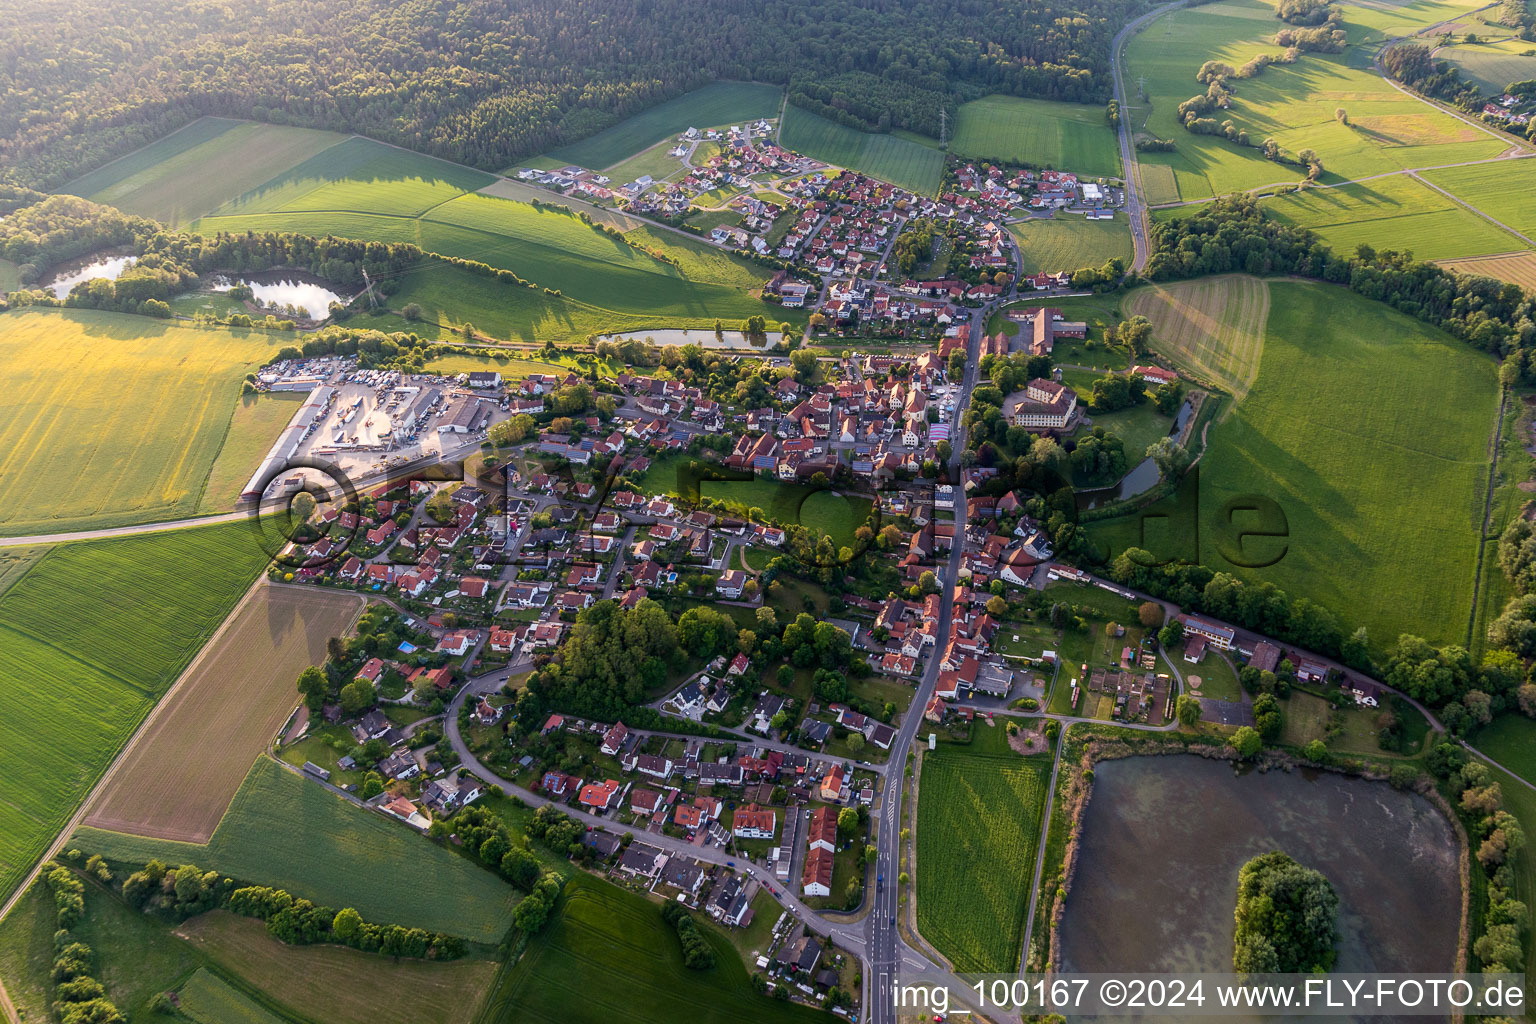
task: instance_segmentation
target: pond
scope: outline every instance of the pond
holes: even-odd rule
[[[1102,507],[1137,497],[1154,487],[1162,477],[1156,463],[1150,458],[1144,458],[1114,485],[1098,489],[1078,491],[1076,496],[1078,511]],[[1177,414],[1168,436],[1178,439],[1194,412],[1194,404],[1186,399]]]
[[[283,308],[292,306],[303,311],[308,320],[323,320],[329,315],[329,307],[332,302],[345,301],[344,297],[333,289],[332,285],[320,278],[294,271],[270,271],[270,272],[235,275],[217,275],[210,279],[209,290],[216,292],[228,291],[237,284],[245,284],[252,289],[254,302],[259,306]]]
[[[55,297],[61,300],[67,298],[71,290],[75,285],[88,280],[99,279],[116,280],[127,267],[134,263],[135,257],[130,255],[118,256],[103,256],[98,254],[86,258],[84,262],[76,264],[76,269],[63,271],[55,275],[53,279],[42,287],[52,292]]]
[[[777,332],[769,331],[766,340],[759,342],[752,341],[741,331],[725,331],[719,337],[709,328],[690,329],[664,329],[635,331],[605,335],[601,339],[618,342],[628,340],[644,341],[649,340],[659,346],[696,344],[706,348],[749,349],[763,350],[779,343],[783,336]]]
[[[1066,971],[1232,971],[1235,888],[1240,867],[1255,855],[1277,849],[1324,873],[1340,896],[1337,972],[1449,972],[1454,966],[1461,906],[1458,845],[1447,819],[1424,798],[1377,782],[1314,771],[1235,774],[1229,762],[1182,755],[1136,757],[1099,763],[1095,769],[1094,791],[1084,814],[1079,861],[1059,934],[1062,963]]]

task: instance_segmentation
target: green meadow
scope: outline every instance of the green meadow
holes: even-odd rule
[[[1011,224],[1007,227],[1019,246],[1024,273],[1070,271],[1086,267],[1100,267],[1110,258],[1118,257],[1128,265],[1133,257],[1133,246],[1128,224],[1123,214],[1117,214],[1113,220],[1088,220],[1084,217],[1064,214],[1048,219],[1031,219]]]
[[[715,82],[643,111],[587,138],[552,151],[545,156],[555,166],[570,164],[596,169],[612,167],[670,136],[679,134],[691,127],[700,128],[727,126],[749,120],[777,118],[784,92],[776,86],[745,82]]]
[[[184,226],[231,198],[257,186],[336,145],[346,137],[336,133],[212,117],[205,117],[170,135],[70,182],[60,190],[174,226]]]
[[[1108,126],[1103,106],[994,95],[960,105],[949,151],[960,157],[997,159],[1071,171],[1088,176],[1120,177],[1122,170],[1116,132]]]
[[[579,874],[567,883],[554,919],[529,945],[528,951],[490,997],[482,1011],[483,1019],[516,1020],[525,1024],[607,1024],[617,1019],[636,1024],[670,1024],[684,1020],[700,1024],[785,1024],[831,1020],[818,1010],[768,998],[755,991],[736,949],[701,915],[697,915],[704,935],[716,954],[716,966],[704,972],[685,969],[676,932],[661,919],[659,904],[589,875]]]
[[[1336,252],[1349,256],[1362,242],[1379,249],[1392,248],[1411,251],[1418,259],[1451,259],[1513,251],[1526,246],[1523,241],[1409,175],[1398,175],[1331,188],[1315,188],[1265,200],[1266,212],[1277,219],[1315,231]],[[1480,172],[1486,168],[1507,178],[1510,172],[1502,163],[1459,169]],[[1427,172],[1427,177],[1445,172]]]
[[[1505,38],[1477,43],[1440,47],[1435,54],[1436,58],[1447,60],[1460,70],[1463,77],[1477,86],[1486,94],[1497,95],[1513,83],[1536,78],[1536,43],[1518,38]]]
[[[781,130],[781,142],[785,147],[826,163],[865,173],[918,193],[932,195],[937,192],[942,177],[944,157],[940,151],[910,138],[889,134],[868,133],[844,126],[797,107],[787,106]]]
[[[1459,198],[1530,238],[1536,238],[1536,161],[1523,159],[1482,165],[1447,168],[1425,172],[1423,177]],[[1517,239],[1511,239],[1510,250],[1530,247]]]
[[[74,834],[71,844],[114,861],[141,863],[156,857],[168,863],[192,863],[256,884],[271,885],[331,907],[354,906],[367,920],[443,931],[482,943],[496,943],[510,927],[510,912],[519,895],[495,874],[419,836],[407,826],[354,806],[331,792],[262,756],[257,760],[207,845],[148,838],[83,827]]]
[[[1491,434],[1499,402],[1492,361],[1438,330],[1333,285],[1272,280],[1257,377],[1229,417],[1210,426],[1208,450],[1198,467],[1199,562],[1247,580],[1271,582],[1295,597],[1307,597],[1333,611],[1344,623],[1365,625],[1380,648],[1407,631],[1440,643],[1466,643]],[[1131,545],[1186,554],[1191,523],[1183,522],[1176,537],[1151,520],[1145,545],[1139,516],[1092,523],[1089,534],[1110,556]],[[1241,547],[1221,515],[1227,502],[1251,496],[1273,499],[1286,517],[1286,541],[1250,537]],[[1235,564],[1271,561],[1275,564],[1254,569]],[[1148,514],[1175,510],[1154,505]]]
[[[1256,144],[1270,137],[1291,154],[1310,147],[1320,155],[1326,183],[1426,166],[1495,157],[1512,143],[1506,138],[1466,123],[1394,88],[1366,66],[1357,66],[1351,54],[1303,53],[1294,65],[1274,64],[1254,78],[1233,81],[1234,103],[1219,116],[1248,131]],[[1159,17],[1127,44],[1125,78],[1133,86],[1144,78],[1147,100],[1132,99],[1132,129],[1175,141],[1175,152],[1139,154],[1144,169],[1167,167],[1180,200],[1191,200],[1301,179],[1300,169],[1266,161],[1258,148],[1237,146],[1221,137],[1188,133],[1177,121],[1177,105],[1204,89],[1194,76],[1205,60],[1222,60],[1237,68],[1260,53],[1279,53],[1272,36],[1284,24],[1274,17],[1273,5],[1262,0],[1224,0],[1218,3],[1178,9]],[[1366,9],[1352,5],[1345,8],[1345,26],[1358,35],[1364,30],[1351,24]],[[1170,200],[1156,170],[1147,175],[1157,183],[1157,201]],[[1345,108],[1349,124],[1339,123],[1334,113]]]
[[[204,528],[73,543],[53,547],[0,597],[0,646],[7,654],[0,667],[0,807],[0,893],[8,893],[56,835],[135,728],[221,622],[267,561],[245,521]]]

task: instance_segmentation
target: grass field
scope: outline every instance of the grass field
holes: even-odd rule
[[[18,288],[20,283],[19,276],[19,267],[14,263],[8,260],[0,259],[0,296]]]
[[[1266,213],[1281,221],[1314,230],[1337,253],[1349,257],[1361,242],[1380,249],[1410,250],[1419,259],[1436,260],[1506,252],[1523,246],[1523,241],[1410,176],[1401,175],[1333,188],[1313,189],[1265,200]],[[1507,207],[1505,201],[1492,209]]]
[[[175,932],[215,962],[230,976],[308,1017],[329,1024],[375,1024],[382,1014],[424,1024],[459,1024],[470,1020],[494,973],[495,963],[471,958],[445,963],[393,959],[337,946],[288,946],[271,939],[260,921],[218,911],[186,921]]]
[[[1324,181],[1335,181],[1419,167],[1494,157],[1510,145],[1508,139],[1466,124],[1394,88],[1351,53],[1329,55],[1306,53],[1292,65],[1273,65],[1257,77],[1237,82],[1233,105],[1220,114],[1260,141],[1271,137],[1288,152],[1316,149],[1326,169]],[[1145,77],[1148,103],[1135,98],[1128,114],[1134,129],[1176,142],[1175,152],[1139,154],[1144,169],[1161,166],[1171,169],[1180,200],[1197,199],[1301,178],[1299,170],[1266,161],[1258,149],[1239,147],[1220,137],[1190,134],[1177,123],[1177,105],[1201,89],[1193,76],[1205,60],[1217,59],[1238,67],[1257,54],[1279,52],[1271,40],[1279,24],[1269,3],[1258,0],[1225,0],[1219,3],[1175,10],[1158,18],[1127,44],[1125,78],[1131,84]],[[1358,6],[1345,7],[1346,26],[1357,39],[1375,29],[1355,21],[1374,22],[1376,14]],[[1349,114],[1348,126],[1334,119],[1334,111],[1342,105]],[[1155,189],[1158,201],[1167,201],[1165,182]]]
[[[1536,162],[1522,159],[1491,164],[1449,168],[1425,172],[1424,177],[1462,200],[1487,213],[1528,237],[1536,237]],[[1521,243],[1516,239],[1515,244],[1498,251],[1507,251],[1520,247]]]
[[[207,843],[255,759],[298,703],[293,681],[304,668],[325,662],[327,638],[345,634],[362,610],[363,599],[350,593],[258,587],[206,651],[191,675],[159,712],[103,790],[95,798],[84,822],[94,827],[196,843]]]
[[[183,226],[214,209],[230,197],[252,189],[344,140],[345,136],[329,132],[210,117],[205,117],[143,148],[72,181],[60,190],[173,226]]]
[[[751,481],[705,482],[700,487],[702,497],[740,503],[747,508],[759,508],[771,518],[786,525],[800,525],[824,531],[838,547],[852,545],[854,532],[868,520],[872,502],[867,498],[839,495],[829,491],[818,491],[806,485],[786,483],[756,475]],[[679,495],[678,469],[692,460],[688,456],[672,455],[656,459],[638,483],[645,494]]]
[[[251,541],[246,523],[242,523],[56,546],[0,597],[0,647],[8,655],[0,664],[0,691],[7,696],[0,718],[0,892],[8,892],[78,805],[132,731],[219,624],[267,560]]]
[[[820,161],[862,172],[921,194],[935,195],[941,181],[944,157],[939,150],[905,138],[863,132],[847,127],[791,105],[786,108],[781,131],[781,141],[784,146]]]
[[[1407,631],[1439,643],[1465,643],[1491,433],[1498,400],[1491,361],[1437,330],[1337,287],[1313,283],[1270,281],[1271,302],[1258,377],[1231,417],[1211,428],[1207,452],[1199,467],[1199,561],[1215,570],[1273,583],[1294,597],[1309,597],[1351,625],[1365,625],[1379,650]],[[1243,549],[1221,516],[1224,503],[1255,494],[1276,501],[1287,519],[1288,541],[1249,540]],[[1114,551],[1138,542],[1140,520],[1132,517],[1092,524],[1090,534]],[[1284,544],[1283,558],[1269,567],[1247,569],[1231,561],[1269,561]]]
[[[990,729],[977,724],[973,746],[945,744],[924,755],[918,792],[916,898],[919,931],[962,972],[995,973],[1017,970],[1050,763],[1049,757],[1022,758],[1008,748],[1002,726]]]
[[[198,1005],[215,1024],[242,1024],[254,1008],[273,1019],[332,1024],[371,1024],[387,1013],[424,1024],[467,1024],[496,969],[492,961],[470,958],[443,964],[390,958],[335,946],[286,946],[266,934],[264,923],[218,910],[175,926],[132,910],[116,896],[90,882],[86,895],[86,915],[73,932],[96,951],[98,976],[116,1003],[138,1024],[170,1024],[187,1018],[153,1013],[147,1005],[155,993],[179,989],[193,993]],[[51,988],[48,972],[53,956],[54,910],[45,886],[29,890],[0,925],[0,975],[24,1022],[48,1020]]]
[[[531,942],[528,952],[492,998],[493,1019],[532,1024],[606,1024],[619,1019],[631,1024],[672,1024],[679,1021],[707,1024],[810,1022],[831,1019],[818,1011],[757,995],[733,946],[702,920],[704,934],[717,953],[717,966],[703,973],[684,968],[676,934],[662,921],[658,904],[587,875],[578,875],[568,882],[554,921]],[[594,971],[600,972],[601,983],[594,984]]]
[[[1536,722],[1517,713],[1505,713],[1494,719],[1491,724],[1479,730],[1470,741],[1475,748],[1532,784],[1536,784]]]
[[[1154,325],[1152,347],[1157,353],[1226,390],[1239,400],[1246,395],[1258,374],[1270,308],[1270,286],[1263,280],[1246,276],[1228,275],[1138,289],[1125,301],[1128,314],[1146,316]]]
[[[1108,126],[1103,106],[994,95],[960,105],[949,150],[959,157],[990,158],[1072,171],[1085,176],[1121,177],[1122,171],[1116,132]]]
[[[285,888],[293,894],[335,907],[354,906],[366,919],[450,932],[481,943],[496,943],[509,927],[509,913],[518,895],[497,876],[424,839],[405,826],[358,808],[264,756],[258,758],[207,845],[162,840],[82,827],[71,841],[83,850],[116,860],[142,862],[157,856],[167,862],[193,862],[243,880]]]
[[[207,968],[197,970],[178,991],[180,1012],[196,1024],[284,1024],[288,1019],[270,1011],[253,1001]]]
[[[413,216],[457,196],[488,186],[496,180],[494,175],[360,137],[350,137],[244,191],[227,190],[225,194],[232,197],[213,211],[216,216],[264,212],[348,211]]]
[[[1128,265],[1134,255],[1127,221],[1118,213],[1114,220],[1088,220],[1083,217],[1064,215],[1047,219],[1032,219],[1009,225],[1009,230],[1019,246],[1024,273],[1071,271],[1086,267],[1100,267],[1110,258],[1119,257]]]
[[[596,169],[611,167],[670,136],[679,134],[690,127],[703,128],[729,125],[748,120],[777,117],[783,94],[779,87],[749,82],[715,82],[653,107],[585,139],[550,152],[547,156],[558,166],[570,164]]]
[[[25,310],[0,316],[0,376],[7,384],[0,402],[0,534],[13,535],[107,527],[191,516],[198,511],[205,481],[228,432],[242,377],[287,340],[278,334],[185,326],[142,317],[82,310]],[[259,457],[243,469],[248,476]]]
[[[1496,96],[1513,83],[1536,77],[1536,44],[1516,38],[1508,38],[1473,44],[1462,44],[1437,48],[1435,55],[1436,59],[1447,60],[1460,70],[1464,78],[1479,86],[1484,93]]]
[[[1492,256],[1450,261],[1441,261],[1441,265],[1449,269],[1472,275],[1489,277],[1519,285],[1531,291],[1536,291],[1536,252],[1518,252]]]
[[[263,394],[243,395],[236,399],[233,416],[223,442],[211,467],[199,506],[199,511],[210,514],[231,511],[255,469],[264,459],[279,435],[295,414],[306,396],[302,393],[271,392]]]

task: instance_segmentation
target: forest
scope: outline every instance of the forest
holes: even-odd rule
[[[359,133],[489,170],[595,133],[650,106],[716,79],[748,79],[786,86],[797,101],[857,127],[910,129],[936,135],[940,108],[988,92],[1103,102],[1110,92],[1108,43],[1134,4],[1127,0],[1003,0],[985,5],[958,0],[828,0],[812,5],[776,0],[747,5],[721,0],[570,0],[561,4],[529,0],[261,0],[236,6],[184,0],[63,0],[45,5],[19,0],[0,0],[0,182],[47,189],[207,114]]]

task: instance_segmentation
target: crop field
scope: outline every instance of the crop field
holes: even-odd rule
[[[228,975],[312,1019],[331,1024],[376,1024],[382,1015],[424,1024],[461,1024],[470,1020],[497,967],[492,961],[468,958],[444,963],[395,959],[339,946],[288,946],[271,938],[260,921],[217,911],[185,921],[175,932],[213,960]]]
[[[1269,581],[1295,598],[1307,597],[1350,623],[1365,625],[1378,650],[1406,631],[1438,643],[1465,643],[1491,436],[1499,402],[1492,361],[1435,329],[1333,285],[1274,280],[1258,377],[1229,418],[1211,427],[1207,452],[1199,467],[1199,561],[1244,579]],[[1286,541],[1247,540],[1240,549],[1221,516],[1226,501],[1258,495],[1276,501],[1286,520]],[[1090,534],[1113,553],[1140,542],[1137,516],[1092,524]],[[1246,568],[1231,561],[1238,549],[1243,561],[1279,561],[1261,568]]]
[[[819,161],[865,173],[921,194],[935,195],[942,177],[944,156],[939,150],[906,138],[858,131],[791,105],[786,108],[781,131],[781,141],[784,146]]]
[[[1024,273],[1071,271],[1086,267],[1101,267],[1109,258],[1120,257],[1128,266],[1133,256],[1132,242],[1127,221],[1118,213],[1114,220],[1088,220],[1084,217],[1067,215],[1045,219],[1031,219],[1009,225],[1009,230],[1020,247]]]
[[[1025,759],[1007,749],[1005,741],[994,753],[946,743],[924,756],[918,792],[916,897],[919,932],[963,972],[989,973],[1010,972],[1018,968],[1050,759]],[[1002,734],[1002,728],[986,729],[977,724],[978,732]]]
[[[1522,286],[1531,291],[1536,291],[1536,252],[1527,251],[1500,255],[1440,262],[1440,266],[1472,275],[1490,277]]]
[[[207,528],[67,544],[52,549],[0,597],[0,693],[5,697],[0,719],[0,891],[7,892],[67,820],[132,731],[215,629],[264,565],[266,558],[250,541],[249,526],[242,521]]]
[[[676,933],[662,921],[658,904],[590,876],[579,874],[568,881],[554,920],[531,943],[527,953],[486,1005],[496,1020],[515,1020],[523,1024],[606,1024],[619,1019],[631,1024],[671,1024],[680,1020],[708,1024],[811,1022],[827,1020],[822,1012],[757,994],[736,951],[702,915],[697,915],[704,935],[716,951],[717,965],[707,972],[685,969]],[[593,984],[594,970],[601,970],[601,984]]]
[[[189,327],[148,318],[84,310],[25,310],[0,316],[0,376],[7,384],[0,401],[0,534],[13,536],[125,525],[191,516],[198,511],[204,484],[227,433],[243,375],[259,366],[286,338],[255,331]]]
[[[956,156],[981,159],[994,158],[1069,171],[1088,176],[1120,177],[1122,171],[1116,132],[1108,126],[1103,106],[994,95],[960,105],[950,149]]]
[[[414,216],[455,197],[484,187],[497,180],[494,175],[356,136],[350,137],[242,192],[226,191],[226,195],[237,195],[213,211],[216,216],[265,212],[344,211]]]
[[[1333,188],[1310,189],[1264,201],[1267,213],[1279,220],[1313,230],[1338,254],[1350,256],[1361,242],[1379,249],[1409,250],[1419,259],[1438,260],[1512,251],[1524,242],[1407,174]]]
[[[116,860],[142,862],[157,857],[169,863],[193,862],[249,882],[282,887],[296,895],[335,907],[354,906],[367,920],[440,930],[483,943],[495,943],[506,932],[517,893],[494,874],[418,836],[406,826],[354,806],[333,793],[261,756],[256,760],[208,844],[185,843],[82,827],[71,841],[81,849]]]
[[[1490,164],[1449,168],[1425,172],[1424,177],[1464,201],[1529,237],[1536,238],[1536,160],[1521,159]],[[1514,244],[1501,251],[1509,251],[1521,245],[1517,238]]]
[[[228,431],[210,470],[199,508],[199,512],[218,513],[233,510],[245,486],[280,434],[297,411],[305,397],[303,393],[272,392],[238,397]]]
[[[1435,58],[1449,61],[1461,71],[1463,77],[1479,87],[1485,94],[1498,95],[1512,83],[1536,78],[1536,44],[1515,37],[1478,43],[1439,47],[1435,53]]]
[[[345,634],[360,613],[365,601],[352,594],[262,586],[256,589],[202,654],[191,673],[139,737],[106,786],[94,799],[84,823],[103,829],[195,843],[208,842],[253,762],[298,704],[293,682],[304,668],[325,662],[327,638]]]
[[[344,140],[345,136],[329,132],[212,117],[204,117],[176,132],[70,182],[60,190],[177,227],[188,224],[230,198],[258,186]]]
[[[1128,314],[1146,316],[1154,325],[1152,345],[1155,351],[1226,390],[1239,400],[1247,394],[1259,371],[1270,304],[1269,286],[1261,279],[1235,274],[1134,290],[1125,303]]]
[[[1291,154],[1310,147],[1318,153],[1325,168],[1325,183],[1418,167],[1495,157],[1512,143],[1507,138],[1467,124],[1394,88],[1367,66],[1356,66],[1351,54],[1304,53],[1294,65],[1275,64],[1254,78],[1236,81],[1233,106],[1220,114],[1259,141],[1270,137]],[[1189,200],[1301,179],[1300,170],[1265,160],[1258,148],[1237,146],[1221,137],[1188,133],[1177,121],[1177,105],[1203,89],[1193,76],[1204,61],[1217,59],[1239,67],[1257,54],[1279,52],[1271,39],[1281,23],[1274,16],[1273,5],[1262,0],[1227,0],[1217,3],[1175,10],[1157,19],[1127,44],[1125,76],[1133,84],[1145,76],[1150,112],[1144,102],[1132,112],[1134,128],[1176,142],[1176,152],[1139,154],[1143,167],[1171,167],[1180,199]],[[1372,14],[1359,6],[1344,7],[1346,29],[1354,18]],[[1347,126],[1334,118],[1340,106],[1348,112]]]
[[[47,552],[47,546],[8,546],[0,548],[0,593],[1,595]]]
[[[748,120],[777,118],[783,94],[779,88],[765,84],[741,82],[715,82],[653,107],[585,139],[550,152],[547,156],[556,167],[569,164],[596,169],[610,168],[669,136],[679,134],[691,127],[700,128],[725,126]]]
[[[195,972],[178,991],[180,1013],[196,1024],[286,1024],[287,1019],[269,1011],[240,992],[209,969],[203,968]]]

